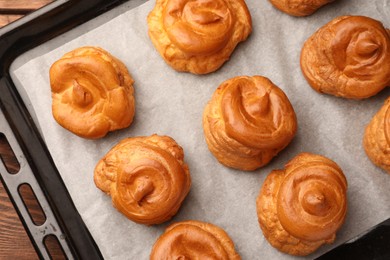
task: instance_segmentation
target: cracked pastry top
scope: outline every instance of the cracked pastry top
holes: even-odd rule
[[[312,14],[316,11],[321,7],[325,5],[334,1],[336,0],[269,0],[277,9],[290,15],[297,16],[307,16]]]
[[[241,258],[235,250],[233,242],[224,230],[212,224],[204,222],[190,220],[171,224],[158,239],[154,245],[149,260],[174,259],[180,260],[189,259],[208,259],[231,260],[240,260]]]
[[[301,54],[301,66],[303,74],[312,88],[319,92],[346,98],[357,99],[369,98],[390,85],[390,31],[385,29],[380,22],[368,17],[360,16],[340,16],[322,27],[307,40],[304,45]]]
[[[91,139],[103,138],[108,132],[128,127],[132,123],[135,111],[133,80],[124,64],[106,51],[98,47],[81,47],[66,54],[53,64],[50,69],[50,81],[52,96],[52,111],[54,119],[64,128],[81,137]]]
[[[226,61],[227,61],[238,43],[246,40],[252,30],[251,16],[244,0],[157,0],[154,8],[147,17],[149,35],[155,47],[167,64],[176,70],[190,72],[196,74],[204,74],[212,72],[218,69]]]
[[[382,107],[373,118],[366,128],[363,142],[366,153],[371,160],[374,164],[380,167],[390,174],[390,98],[388,98]]]
[[[233,168],[243,170],[254,170],[265,165],[283,149],[289,144],[295,135],[297,128],[297,121],[295,113],[289,100],[282,90],[276,86],[267,78],[260,76],[240,76],[228,80],[224,82],[219,86],[206,106],[203,115],[203,126],[206,141],[210,150],[220,163]]]
[[[287,254],[303,256],[310,254],[316,250],[322,245],[334,242],[337,232],[344,222],[347,210],[347,181],[340,167],[333,161],[323,156],[307,153],[301,153],[286,164],[285,169],[272,171],[265,180],[258,196],[256,203],[259,223],[265,237],[273,247]]]
[[[98,163],[95,169],[94,176],[94,180],[97,187],[104,192],[111,196],[114,207],[132,221],[143,224],[149,225],[162,223],[172,218],[177,212],[190,189],[191,183],[190,173],[187,165],[184,161],[184,155],[183,150],[172,138],[165,136],[152,135],[148,137],[136,137],[124,139],[111,149]]]

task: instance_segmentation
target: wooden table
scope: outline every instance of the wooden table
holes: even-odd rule
[[[0,260],[13,259],[30,260],[39,259],[25,230],[1,182],[0,183]],[[0,0],[0,27],[6,26],[9,23],[55,0]],[[39,223],[44,223],[44,218],[40,211],[39,207],[32,192],[28,190],[22,189],[22,195],[27,206],[34,220]],[[18,164],[13,158],[12,153],[9,149],[4,140],[0,138],[0,154],[5,164],[16,172],[18,168]],[[53,259],[64,259],[62,252],[54,240],[49,239],[46,244]]]
[[[55,1],[53,0],[0,0],[0,27],[2,27],[13,21],[14,21],[31,12],[49,3]]]

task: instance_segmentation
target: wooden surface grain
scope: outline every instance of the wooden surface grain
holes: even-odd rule
[[[41,7],[54,1],[55,0],[0,0],[0,28],[8,24]]]
[[[0,15],[0,27],[2,27],[22,17],[24,15]]]
[[[16,259],[25,260],[34,260],[39,258],[10,200],[2,183],[0,181],[0,260],[12,260]],[[7,24],[40,7],[54,1],[55,0],[0,0],[0,27],[6,26]],[[34,222],[38,225],[44,223],[45,219],[31,189],[27,186],[21,186],[19,190]],[[11,173],[16,173],[19,167],[18,163],[13,156],[13,154],[6,143],[3,138],[0,138],[0,156],[3,162],[7,165],[8,169]],[[64,259],[62,252],[55,240],[48,238],[46,244],[53,259]]]
[[[43,6],[53,1],[54,0],[0,0],[0,12],[19,13],[23,13],[30,12]]]

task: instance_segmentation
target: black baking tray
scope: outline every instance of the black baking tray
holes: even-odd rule
[[[74,259],[103,259],[100,251],[76,209],[55,165],[51,156],[10,76],[10,67],[12,63],[18,56],[79,25],[94,18],[103,13],[129,0],[57,0],[57,4],[35,12],[34,19],[26,17],[19,21],[8,26],[6,32],[0,36],[0,108],[3,112],[41,188],[44,193],[55,216],[64,234]],[[318,259],[390,259],[390,218],[354,241],[340,246],[323,255]]]

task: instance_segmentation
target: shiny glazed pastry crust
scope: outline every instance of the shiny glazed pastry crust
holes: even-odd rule
[[[332,243],[335,239],[337,230],[341,227],[345,219],[347,208],[347,200],[346,196],[347,182],[343,173],[336,163],[322,156],[306,153],[301,153],[285,165],[285,170],[274,170],[266,178],[256,202],[259,223],[264,235],[272,246],[285,253],[302,256],[310,254],[325,243]]]
[[[228,59],[238,43],[245,40],[252,31],[251,17],[244,0],[156,0],[156,5],[147,18],[149,30],[149,35],[155,47],[166,62],[177,71],[184,71],[199,74],[204,74],[212,72],[218,69]]]
[[[134,98],[133,80],[124,64],[104,50],[97,47],[81,47],[66,54],[52,65],[50,69],[50,80],[52,96],[52,112],[55,119],[60,125],[77,135],[84,138],[95,139],[103,137],[110,131],[125,128],[132,123],[135,111]]]
[[[383,26],[380,22],[370,18],[361,16],[342,16],[335,19],[322,27],[307,40],[304,45],[301,54],[301,66],[304,76],[312,87],[319,92],[325,93],[346,98],[359,99],[370,97],[376,94],[390,84],[390,34]]]
[[[205,138],[209,148],[219,162],[229,167],[244,170],[254,170],[265,165],[275,156],[290,143],[296,133],[297,127],[296,115],[287,97],[284,92],[272,83],[269,79],[259,76],[249,77],[244,76],[233,78],[222,83],[218,88],[204,110],[203,119],[203,123]]]
[[[388,98],[383,106],[373,118],[367,127],[365,132],[364,139],[364,146],[366,153],[369,157],[373,163],[387,171],[390,175],[390,98]]]
[[[294,16],[306,16],[310,15],[316,11],[318,9],[324,5],[332,2],[336,0],[269,0],[273,5],[281,11]]]
[[[231,260],[237,260],[241,259],[237,252],[235,251],[233,242],[225,231],[214,225],[208,223],[197,221],[185,221],[173,224],[167,228],[164,234],[160,236],[153,247],[150,257],[151,260],[174,259],[208,259]]]
[[[123,140],[109,151],[98,163],[95,169],[94,176],[94,180],[97,187],[112,197],[113,204],[117,209],[131,220],[138,223],[151,225],[164,222],[172,218],[177,212],[179,208],[189,191],[191,184],[191,180],[188,167],[184,162],[184,155],[183,150],[172,138],[165,136],[153,135],[149,137],[136,137]]]

